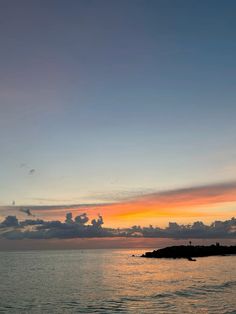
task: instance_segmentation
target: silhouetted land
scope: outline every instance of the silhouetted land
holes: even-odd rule
[[[142,255],[142,257],[153,258],[186,258],[193,261],[192,257],[205,257],[209,256],[226,255],[231,255],[236,254],[236,246],[222,246],[217,243],[216,245],[204,246],[195,246],[191,245],[183,246],[185,245],[177,246],[173,246],[164,248],[157,250],[152,251],[154,252],[146,252],[146,253]]]

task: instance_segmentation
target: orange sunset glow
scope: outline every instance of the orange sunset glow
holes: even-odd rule
[[[143,195],[123,201],[105,204],[76,205],[59,208],[55,205],[43,210],[37,209],[33,210],[38,217],[46,217],[50,219],[56,218],[63,221],[65,216],[65,213],[69,211],[76,215],[77,213],[86,212],[92,217],[96,216],[98,212],[104,217],[105,225],[111,227],[129,227],[135,224],[142,225],[147,225],[151,224],[163,226],[167,225],[169,221],[173,220],[185,223],[195,220],[201,220],[207,223],[211,222],[215,219],[227,219],[235,216],[236,192],[236,185],[233,181],[232,183],[221,184],[201,186],[180,189]]]
[[[0,275],[0,313],[59,314],[204,314],[236,314],[235,282],[236,274],[236,49],[236,0],[0,0]]]

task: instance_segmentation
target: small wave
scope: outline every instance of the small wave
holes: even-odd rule
[[[156,294],[151,297],[155,298],[168,298],[173,296],[173,293],[164,293],[166,292],[162,293]]]
[[[221,290],[225,288],[230,288],[236,285],[236,281],[228,281],[221,284],[215,285],[203,285],[198,288],[198,289],[202,289],[208,292],[213,291],[211,292],[215,292]]]
[[[217,285],[204,285],[197,287],[190,287],[186,289],[178,290],[171,292],[165,292],[153,295],[152,297],[155,298],[160,298],[179,297],[187,297],[191,298],[195,296],[196,296],[200,297],[212,292],[212,293],[216,292],[221,291],[225,288],[231,288],[236,285],[236,281],[230,281]]]

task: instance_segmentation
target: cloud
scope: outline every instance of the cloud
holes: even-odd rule
[[[76,223],[84,225],[85,224],[89,221],[89,219],[86,213],[82,213],[84,214],[81,214],[75,217],[75,221]]]
[[[103,221],[103,217],[100,215],[99,215],[97,220],[95,219],[94,218],[91,222],[93,227],[97,229],[100,229],[104,223]]]
[[[155,190],[153,189],[143,189],[139,188],[141,189],[136,189],[131,191],[129,190],[120,190],[107,193],[101,192],[96,192],[83,198],[91,201],[92,200],[102,200],[105,204],[109,203],[109,204],[117,202],[122,202],[131,200],[136,198],[137,197],[142,196],[155,192]]]
[[[54,211],[59,210],[63,211],[71,209],[77,209],[90,208],[103,207],[114,204],[114,203],[70,203],[69,204],[65,204],[45,205],[25,205],[28,209],[33,210],[39,212],[50,211]],[[0,206],[0,209],[9,210],[18,209],[19,211],[22,207],[23,206],[18,206],[14,205],[16,206]]]
[[[16,216],[7,216],[1,224],[1,227],[18,227],[19,225],[18,218],[17,220]]]
[[[213,184],[189,187],[183,188],[144,194],[133,197],[131,196],[128,201],[127,198],[123,201],[110,205],[105,206],[110,209],[109,215],[112,221],[118,220],[130,221],[134,220],[138,222],[156,219],[163,217],[176,217],[180,218],[187,217],[198,218],[220,216],[225,218],[232,214],[228,211],[226,209],[223,211],[219,208],[231,203],[236,202],[236,182],[229,182],[227,183]],[[216,208],[216,207],[218,207],[218,212]]]
[[[140,224],[159,223],[161,219],[163,224],[167,223],[169,217],[173,217],[178,221],[183,220],[186,222],[190,220],[204,220],[209,222],[219,217],[226,220],[234,214],[233,203],[236,202],[236,181],[233,182],[225,182],[217,184],[209,184],[197,186],[191,186],[183,188],[147,193],[147,190],[133,192],[129,195],[125,191],[123,199],[115,197],[113,199],[107,195],[107,199],[112,201],[108,203],[104,202],[90,203],[82,203],[43,205],[28,205],[24,207],[40,216],[51,220],[56,219],[62,221],[64,215],[67,211],[74,213],[78,211],[86,212],[92,215],[96,211],[101,212],[107,223],[112,226],[129,226],[134,222]],[[1,212],[8,210],[19,210],[23,207],[15,206],[0,207]]]
[[[35,174],[36,170],[34,169],[30,169],[28,173],[30,175],[31,175]]]
[[[72,216],[73,217],[72,213],[68,213],[67,212],[66,217],[65,223],[70,224],[74,223],[73,222]]]
[[[66,218],[64,223],[60,221],[26,220],[19,222],[16,216],[7,216],[0,225],[0,238],[9,239],[21,239],[25,238],[32,239],[51,239],[55,238],[59,239],[80,238],[96,238],[119,237],[130,237],[159,238],[175,238],[179,239],[192,238],[225,238],[236,239],[236,219],[234,218],[224,221],[216,221],[209,225],[205,225],[202,221],[197,221],[192,224],[185,225],[174,222],[170,222],[166,228],[154,227],[151,225],[148,227],[134,226],[130,228],[103,228],[103,217],[99,214],[97,219],[93,219],[90,224],[86,224],[89,220],[89,219],[86,213],[76,216],[74,220],[72,213],[67,213]]]
[[[19,211],[24,213],[29,216],[33,216],[33,214],[32,214],[30,209],[28,208],[20,208]]]
[[[21,227],[29,226],[42,225],[46,222],[45,221],[41,219],[35,219],[37,220],[31,219],[26,219],[28,220],[21,221],[20,224]]]
[[[183,188],[164,191],[146,194],[146,195],[137,196],[136,198],[131,198],[130,200],[143,202],[147,201],[149,202],[153,202],[157,201],[159,203],[170,203],[183,205],[184,204],[192,204],[190,205],[199,204],[203,204],[211,202],[213,203],[215,202],[236,201],[236,182],[227,182],[229,183],[224,183],[204,185]]]
[[[216,221],[209,225],[207,225],[200,221],[197,221],[191,224],[183,225],[185,224],[179,224],[175,222],[170,222],[166,228],[162,228],[150,226],[148,227],[134,226],[125,230],[126,235],[131,236],[138,236],[158,238],[174,238],[178,239],[191,238],[199,238],[203,239],[212,238],[236,238],[236,219],[232,217],[232,219],[224,221]]]
[[[157,200],[161,202],[169,202],[170,200],[174,202],[179,201],[187,201],[192,199],[203,198],[211,198],[218,197],[224,195],[229,195],[230,192],[234,193],[236,190],[236,181],[229,182],[224,182],[212,184],[199,185],[161,191],[155,191],[152,189],[141,189],[133,191],[118,191],[107,194],[103,193],[95,193],[87,198],[91,199],[95,199],[99,198],[110,202],[108,203],[102,203],[105,204],[124,203],[128,202],[145,201],[153,201]],[[218,199],[219,202],[222,199]]]
[[[129,192],[127,191],[123,193],[119,192],[119,197],[115,194],[105,196],[111,201],[109,202],[85,203],[42,205],[32,205],[27,207],[32,210],[43,211],[83,208],[110,207],[119,205],[136,204],[149,204],[147,205],[155,204],[172,207],[185,207],[201,205],[214,204],[228,202],[236,202],[236,182],[225,182],[227,183],[210,184],[206,185],[194,186],[176,189],[146,193],[147,190],[143,191]]]

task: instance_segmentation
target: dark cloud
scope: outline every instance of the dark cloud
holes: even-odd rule
[[[35,174],[36,170],[34,169],[30,169],[28,173],[30,175],[31,175]]]
[[[103,237],[112,237],[114,236],[112,232],[106,229],[102,229],[103,218],[100,214],[97,219],[92,220],[91,224],[85,225],[89,220],[86,213],[76,216],[74,220],[71,212],[66,214],[65,224],[59,221],[30,220],[26,220],[19,223],[15,216],[9,216],[4,220],[0,226],[2,228],[4,228],[4,232],[1,232],[1,238],[14,239],[30,238],[32,239],[69,238],[74,238],[78,237],[82,238]],[[7,226],[9,230],[5,230]],[[10,228],[8,227],[16,227],[18,228]]]
[[[202,221],[197,221],[192,224],[184,225],[177,224],[176,222],[170,222],[168,226],[164,229],[151,227],[147,228],[140,228],[139,226],[139,231],[146,237],[156,237],[179,238],[236,238],[236,219],[232,217],[232,219],[224,221],[216,221],[209,225],[205,225]]]
[[[24,213],[29,216],[33,216],[33,214],[32,214],[30,209],[28,208],[21,208],[18,210]]]
[[[86,224],[89,220],[89,219],[86,213],[84,213],[75,217],[75,222],[78,224],[82,224],[82,225]]]
[[[20,222],[20,226],[24,227],[27,226],[42,225],[46,222],[45,221],[40,219],[35,219],[37,220],[32,219],[28,219]]]
[[[103,219],[104,218],[100,215],[99,215],[97,220],[95,219],[94,218],[91,222],[93,227],[99,229],[103,226],[101,225],[104,224]]]
[[[213,238],[236,239],[236,219],[234,218],[224,221],[216,221],[209,225],[205,225],[202,221],[197,221],[192,224],[186,225],[181,225],[171,221],[166,228],[153,227],[151,224],[149,227],[134,226],[130,228],[123,229],[103,228],[102,226],[104,222],[102,216],[98,214],[98,218],[91,221],[91,224],[87,224],[89,220],[86,213],[77,216],[73,219],[72,213],[67,213],[66,218],[64,223],[59,221],[46,221],[37,219],[37,220],[30,219],[19,222],[16,216],[7,216],[0,225],[0,238],[13,239],[21,239],[25,238],[34,239],[45,239],[56,238],[60,239],[73,238],[126,237],[164,238],[174,238],[178,239],[197,238]]]
[[[67,213],[66,216],[65,223],[68,224],[72,224],[73,222],[73,218],[72,213]]]
[[[18,227],[19,225],[18,218],[17,220],[16,216],[7,216],[3,222],[1,223],[1,227]]]

